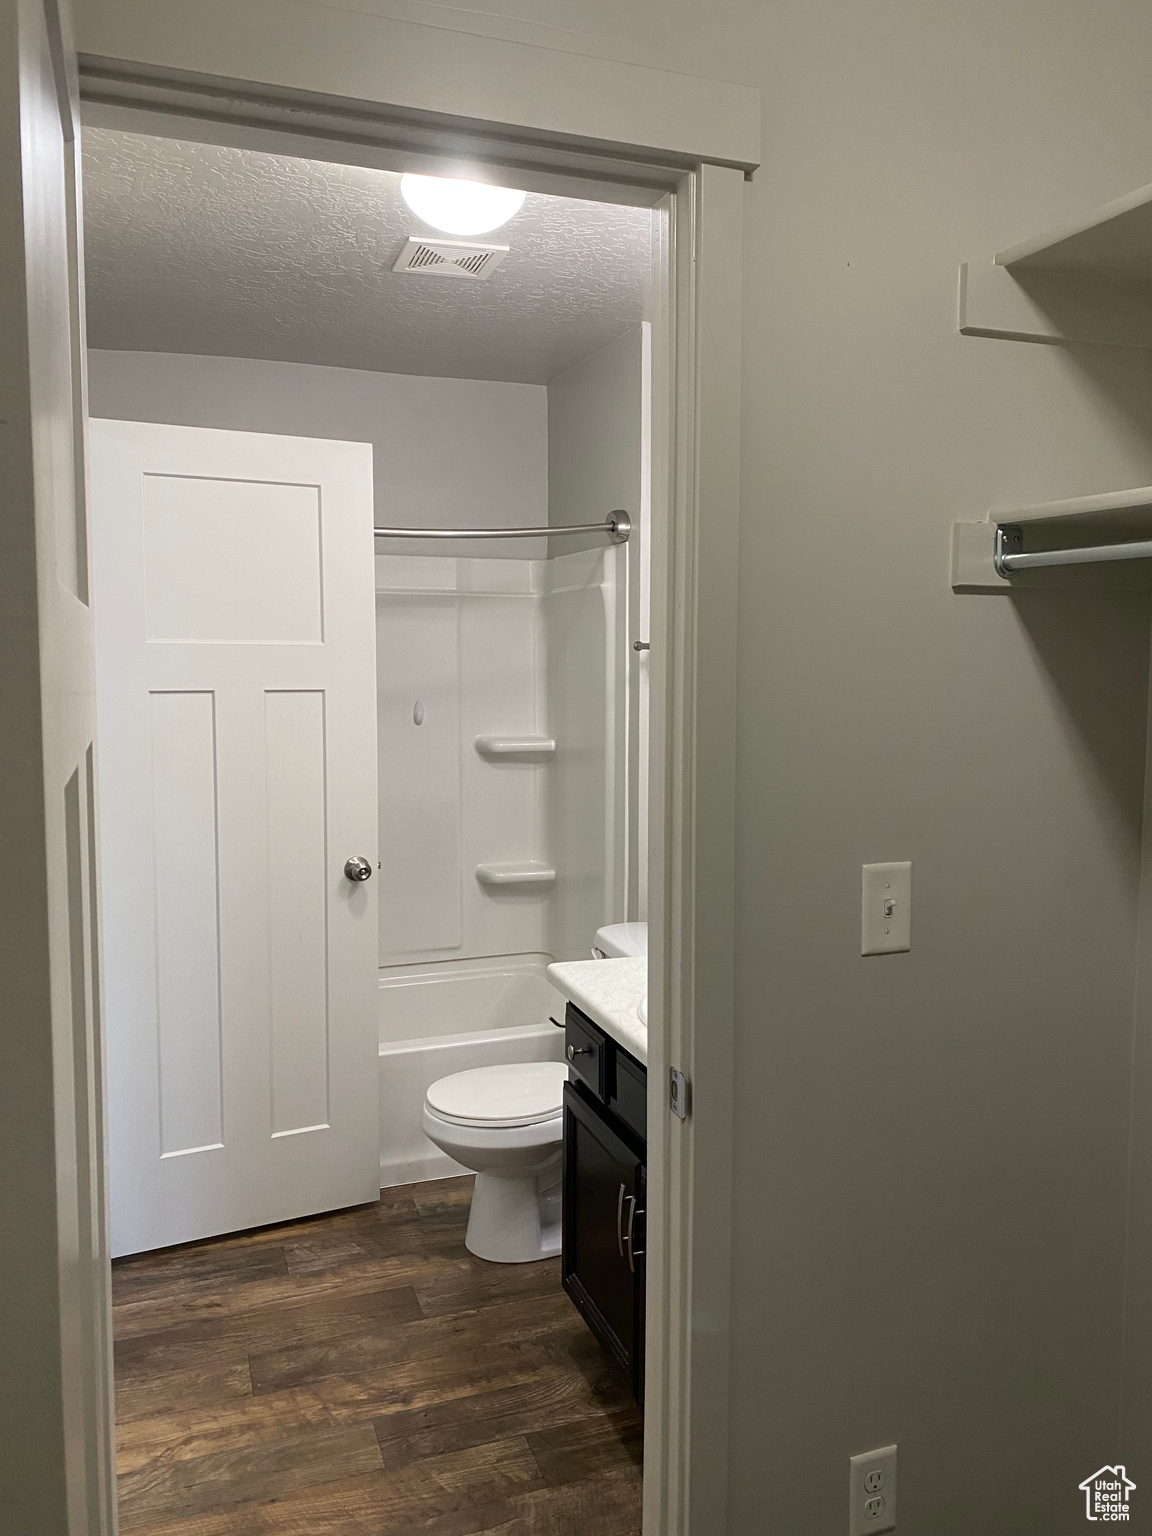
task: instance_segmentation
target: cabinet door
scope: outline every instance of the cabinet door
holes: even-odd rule
[[[637,1394],[642,1371],[643,1258],[630,1252],[629,1237],[634,1249],[643,1248],[643,1163],[641,1155],[606,1124],[600,1113],[571,1082],[564,1089],[564,1227],[562,1274],[564,1287],[590,1327],[619,1364]]]

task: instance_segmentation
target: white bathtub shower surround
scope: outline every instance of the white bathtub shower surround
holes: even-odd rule
[[[518,891],[495,901],[479,886],[475,872],[480,865],[518,861],[545,863],[544,762],[534,756],[493,756],[476,750],[476,737],[543,735],[546,705],[542,684],[543,648],[540,619],[542,564],[534,561],[378,554],[376,559],[379,798],[381,837],[380,966],[547,952],[547,890]]]
[[[531,1061],[561,1061],[563,1056],[563,1031],[550,1022],[550,1015],[562,1021],[564,1000],[546,980],[546,955],[491,959],[473,964],[402,968],[381,974],[379,1084],[381,1148],[380,1181],[383,1187],[469,1172],[430,1142],[421,1127],[422,1108],[429,1085],[444,1077],[479,1067]]]
[[[547,978],[557,990],[643,1064],[647,1065],[648,1028],[641,1014],[646,1011],[648,981],[647,956],[557,963],[547,967]]]
[[[548,960],[587,954],[594,932],[610,916],[622,914],[626,840],[618,834],[625,746],[615,653],[627,644],[623,550],[598,548],[543,561],[377,553],[376,557],[380,868],[381,1186],[463,1171],[424,1136],[419,1124],[426,1089],[435,1080],[479,1066],[561,1059],[563,1040],[548,1015],[562,1019],[563,1001],[543,979]]]
[[[518,761],[492,766],[469,745],[486,730],[536,732],[543,707],[538,684],[539,622],[538,572],[534,562],[380,555],[376,559],[379,792],[382,860],[380,966],[504,954],[533,954],[547,949],[545,913],[538,898],[494,905],[476,885],[476,866],[494,860],[541,858],[544,842],[542,787],[536,767]]]
[[[623,910],[627,876],[623,818],[626,738],[619,655],[627,649],[625,548],[596,548],[541,561],[378,554],[376,559],[380,873],[380,958],[382,967],[537,952],[561,959],[585,954],[596,927]]]

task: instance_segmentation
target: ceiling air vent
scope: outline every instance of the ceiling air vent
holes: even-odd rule
[[[405,272],[415,275],[485,280],[508,253],[509,246],[481,244],[460,241],[431,239],[409,236],[392,269],[396,272]]]

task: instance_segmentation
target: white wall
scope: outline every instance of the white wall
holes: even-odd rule
[[[933,0],[687,0],[679,6],[540,0],[463,15],[432,0],[378,0],[372,10],[758,86],[764,96],[766,163],[746,190],[740,646],[739,847],[730,1531],[825,1536],[844,1528],[848,1454],[898,1440],[902,1536],[1043,1535],[1080,1528],[1079,1479],[1124,1454],[1139,1485],[1149,1442],[1120,1436],[1121,1307],[1149,610],[1145,597],[957,597],[947,584],[948,525],[984,508],[1152,481],[1152,379],[1146,354],[963,339],[955,331],[956,266],[1148,182],[1152,163],[1152,10],[1144,0],[972,0],[962,7]],[[865,961],[858,954],[860,862],[905,856],[915,861],[914,951]],[[122,0],[81,0],[79,26],[112,11]],[[1136,1489],[1132,1530],[1148,1529],[1152,1499]],[[1136,1119],[1152,1120],[1146,1075]]]
[[[374,450],[375,519],[378,526],[451,527],[535,526],[547,523],[547,394],[544,386],[386,374],[260,360],[114,351],[89,352],[90,412],[96,416],[371,442]],[[544,553],[534,540],[435,545],[437,552],[524,558]],[[392,547],[406,553],[416,546],[397,542]]]

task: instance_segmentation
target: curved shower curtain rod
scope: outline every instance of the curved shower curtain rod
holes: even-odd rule
[[[457,539],[494,539],[540,537],[597,533],[606,534],[613,543],[627,543],[631,530],[631,520],[626,512],[618,510],[611,513],[603,522],[580,525],[523,528],[463,529],[430,529],[374,527],[374,536],[384,538]]]

